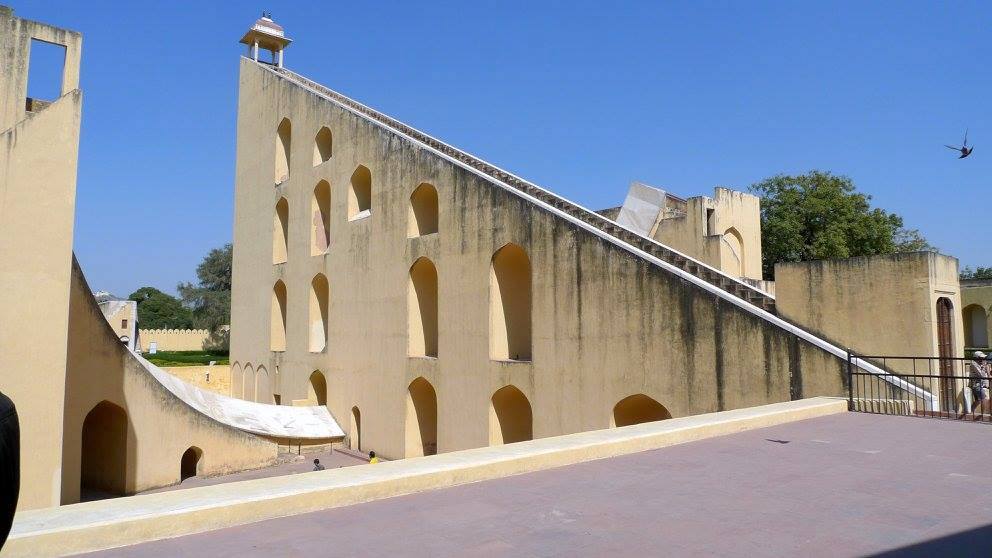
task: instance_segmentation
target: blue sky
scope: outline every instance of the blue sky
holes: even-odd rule
[[[231,240],[239,38],[265,8],[295,41],[286,53],[286,66],[594,209],[619,204],[630,180],[640,180],[682,195],[707,194],[718,184],[740,189],[771,175],[819,169],[847,175],[881,207],[900,214],[945,253],[957,256],[967,265],[992,265],[992,211],[988,210],[992,164],[992,75],[986,65],[992,57],[992,3],[864,2],[686,2],[682,3],[524,2],[139,2],[11,1],[18,15],[83,32],[84,115],[78,179],[75,248],[92,287],[125,295],[146,284],[174,293],[177,282],[195,278],[195,266],[208,250]],[[976,151],[961,162],[941,144],[958,142],[967,126]]]

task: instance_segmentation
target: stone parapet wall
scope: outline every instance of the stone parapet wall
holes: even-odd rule
[[[206,329],[140,329],[139,335],[142,352],[148,352],[152,342],[156,343],[158,351],[198,351],[204,349],[204,344],[210,336],[210,331]]]

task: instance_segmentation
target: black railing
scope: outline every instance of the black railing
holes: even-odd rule
[[[928,417],[992,423],[992,403],[989,399],[989,375],[992,371],[992,363],[965,358],[933,357],[874,356],[849,353],[847,365],[849,410],[868,413]],[[860,361],[869,362],[882,369],[882,373],[869,372],[856,365]],[[982,376],[975,366],[983,367],[986,375]]]

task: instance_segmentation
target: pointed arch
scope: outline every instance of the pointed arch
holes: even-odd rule
[[[356,451],[362,451],[361,436],[361,414],[360,410],[357,406],[353,406],[351,410],[351,422],[349,436],[349,448]]]
[[[330,184],[325,180],[320,180],[314,189],[311,204],[312,225],[311,230],[311,255],[321,255],[327,252],[330,239],[330,221],[331,191]]]
[[[272,263],[275,264],[285,263],[288,258],[288,237],[289,205],[287,199],[283,197],[278,200],[275,206],[273,226],[273,236]]]
[[[318,406],[323,406],[327,404],[327,386],[326,379],[323,373],[318,370],[314,370],[311,374],[308,380],[308,399],[312,405]]]
[[[327,343],[328,321],[329,286],[326,275],[319,273],[312,277],[309,302],[309,351],[317,353],[324,351]]]
[[[437,357],[438,353],[438,276],[436,268],[431,260],[425,257],[421,257],[414,262],[409,271],[408,300],[408,354],[412,356],[420,356]]]
[[[727,273],[735,277],[743,277],[747,271],[746,269],[743,237],[736,228],[730,227],[724,233],[721,238],[722,270]]]
[[[315,136],[313,154],[313,166],[315,167],[329,160],[332,155],[332,134],[328,127],[324,126],[318,132]]]
[[[526,252],[520,245],[510,243],[499,249],[492,257],[490,279],[490,357],[497,360],[513,360],[530,361],[532,356],[531,291],[531,264]]]
[[[80,472],[80,493],[83,499],[95,492],[101,492],[122,495],[126,494],[128,418],[126,411],[118,405],[105,400],[92,408],[84,419],[82,426]]]
[[[370,170],[363,165],[359,165],[351,176],[348,203],[348,218],[351,220],[366,216],[371,213],[372,193],[372,179]]]
[[[273,288],[271,305],[270,326],[270,350],[275,351],[286,351],[286,323],[287,291],[283,280],[277,280]]]
[[[243,398],[243,374],[241,365],[237,362],[233,362],[231,370],[231,386],[230,384],[231,391],[230,396],[236,398]]]
[[[533,439],[532,410],[528,399],[519,389],[512,385],[506,385],[495,392],[491,398],[490,413],[489,445],[498,445],[519,442]]]
[[[255,387],[255,396],[254,401],[260,403],[271,404],[273,399],[272,397],[271,384],[269,376],[266,369],[263,365],[259,365],[256,370]]]
[[[437,453],[437,399],[434,387],[424,377],[419,377],[409,384],[407,392],[406,433],[405,456],[410,457],[433,455]]]
[[[408,223],[408,237],[413,238],[438,232],[438,196],[437,191],[433,185],[428,183],[422,183],[411,193]]]
[[[242,382],[242,398],[247,401],[255,401],[255,371],[251,365],[246,365],[244,371]]]
[[[634,394],[621,400],[614,406],[611,418],[611,427],[619,427],[642,423],[668,419],[672,418],[671,413],[657,401],[644,394]]]
[[[202,449],[195,446],[190,446],[183,454],[180,460],[180,482],[190,478],[196,477],[200,472],[200,463],[203,453]]]
[[[291,144],[292,126],[289,118],[283,118],[277,128],[275,136],[275,153],[274,184],[278,185],[288,180],[290,173]]]

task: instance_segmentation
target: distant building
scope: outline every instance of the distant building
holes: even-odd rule
[[[106,291],[99,291],[93,294],[100,309],[109,324],[121,342],[127,346],[131,352],[140,352],[140,345],[137,315],[137,301],[122,299]]]

